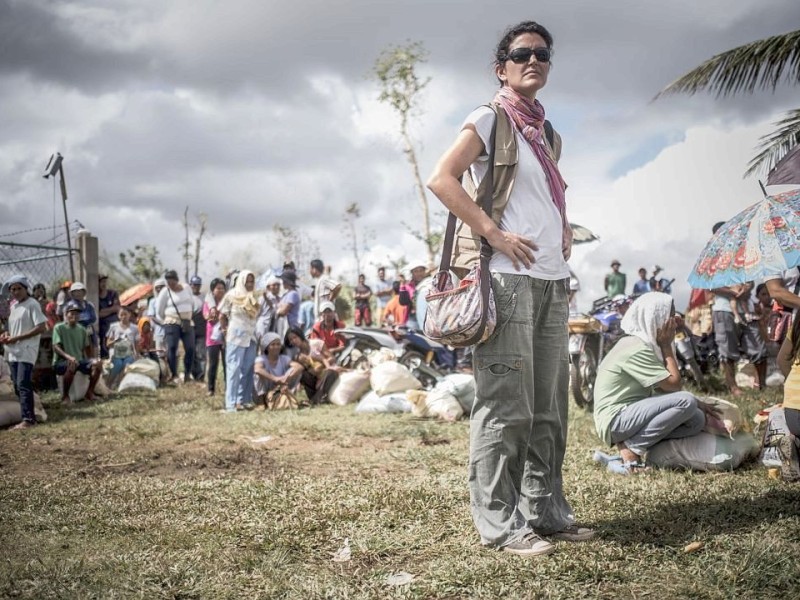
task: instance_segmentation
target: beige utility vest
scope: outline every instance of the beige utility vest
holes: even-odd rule
[[[518,149],[514,126],[502,108],[493,102],[491,106],[497,115],[497,125],[495,141],[494,186],[492,197],[492,219],[498,228],[510,197],[515,179],[518,161]],[[451,269],[461,278],[475,265],[479,258],[481,244],[480,237],[472,232],[471,228],[463,222],[459,222],[456,231]],[[473,200],[477,199],[488,183],[488,177],[484,177],[479,187],[475,186],[471,173],[467,171],[464,181],[464,188]],[[552,148],[545,135],[545,143],[558,162],[561,152],[561,137],[554,129]]]

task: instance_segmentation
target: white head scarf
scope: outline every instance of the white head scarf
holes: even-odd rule
[[[247,314],[250,318],[254,318],[258,315],[260,308],[258,295],[256,291],[247,291],[246,286],[246,282],[249,276],[256,277],[251,271],[243,270],[238,275],[235,286],[228,293],[231,303],[240,306]]]
[[[264,351],[266,354],[267,349],[271,343],[277,341],[281,341],[280,335],[274,332],[269,332],[264,335],[262,342],[264,347]]]
[[[622,320],[621,327],[625,333],[639,338],[652,347],[659,359],[663,360],[663,356],[657,341],[657,333],[659,329],[664,327],[669,319],[672,311],[673,300],[670,295],[660,292],[649,292],[639,297],[629,308]]]

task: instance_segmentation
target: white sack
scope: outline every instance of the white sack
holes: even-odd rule
[[[413,376],[409,369],[403,365],[393,361],[388,361],[378,365],[371,370],[370,377],[371,388],[379,397],[388,394],[421,388],[422,384],[417,378]]]

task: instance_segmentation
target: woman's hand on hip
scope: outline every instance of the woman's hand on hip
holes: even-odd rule
[[[490,235],[487,240],[492,248],[503,253],[510,258],[515,269],[520,271],[520,262],[526,268],[530,268],[535,261],[533,251],[538,250],[538,246],[531,240],[520,235],[496,229],[496,233]]]

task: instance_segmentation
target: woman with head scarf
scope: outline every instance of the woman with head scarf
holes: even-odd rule
[[[226,293],[219,308],[220,330],[225,334],[226,348],[226,371],[227,375],[225,409],[231,411],[254,407],[253,396],[253,373],[257,350],[256,325],[260,309],[259,295],[255,290],[255,274],[245,270],[238,273],[234,287]]]
[[[303,367],[286,354],[282,354],[283,346],[280,336],[273,332],[268,332],[263,336],[264,352],[256,359],[254,370],[256,378],[255,384],[258,397],[263,400],[266,406],[266,396],[275,389],[284,389],[288,391],[291,385],[295,382]]]
[[[627,335],[618,341],[599,366],[594,393],[595,402],[594,415],[597,434],[608,444],[617,446],[623,461],[621,465],[611,463],[619,473],[628,474],[643,466],[641,458],[650,447],[663,440],[687,437],[698,434],[705,427],[707,414],[713,415],[713,409],[688,392],[681,391],[682,383],[672,344],[676,330],[675,311],[672,297],[662,292],[651,292],[640,297],[630,306],[620,325]]]

